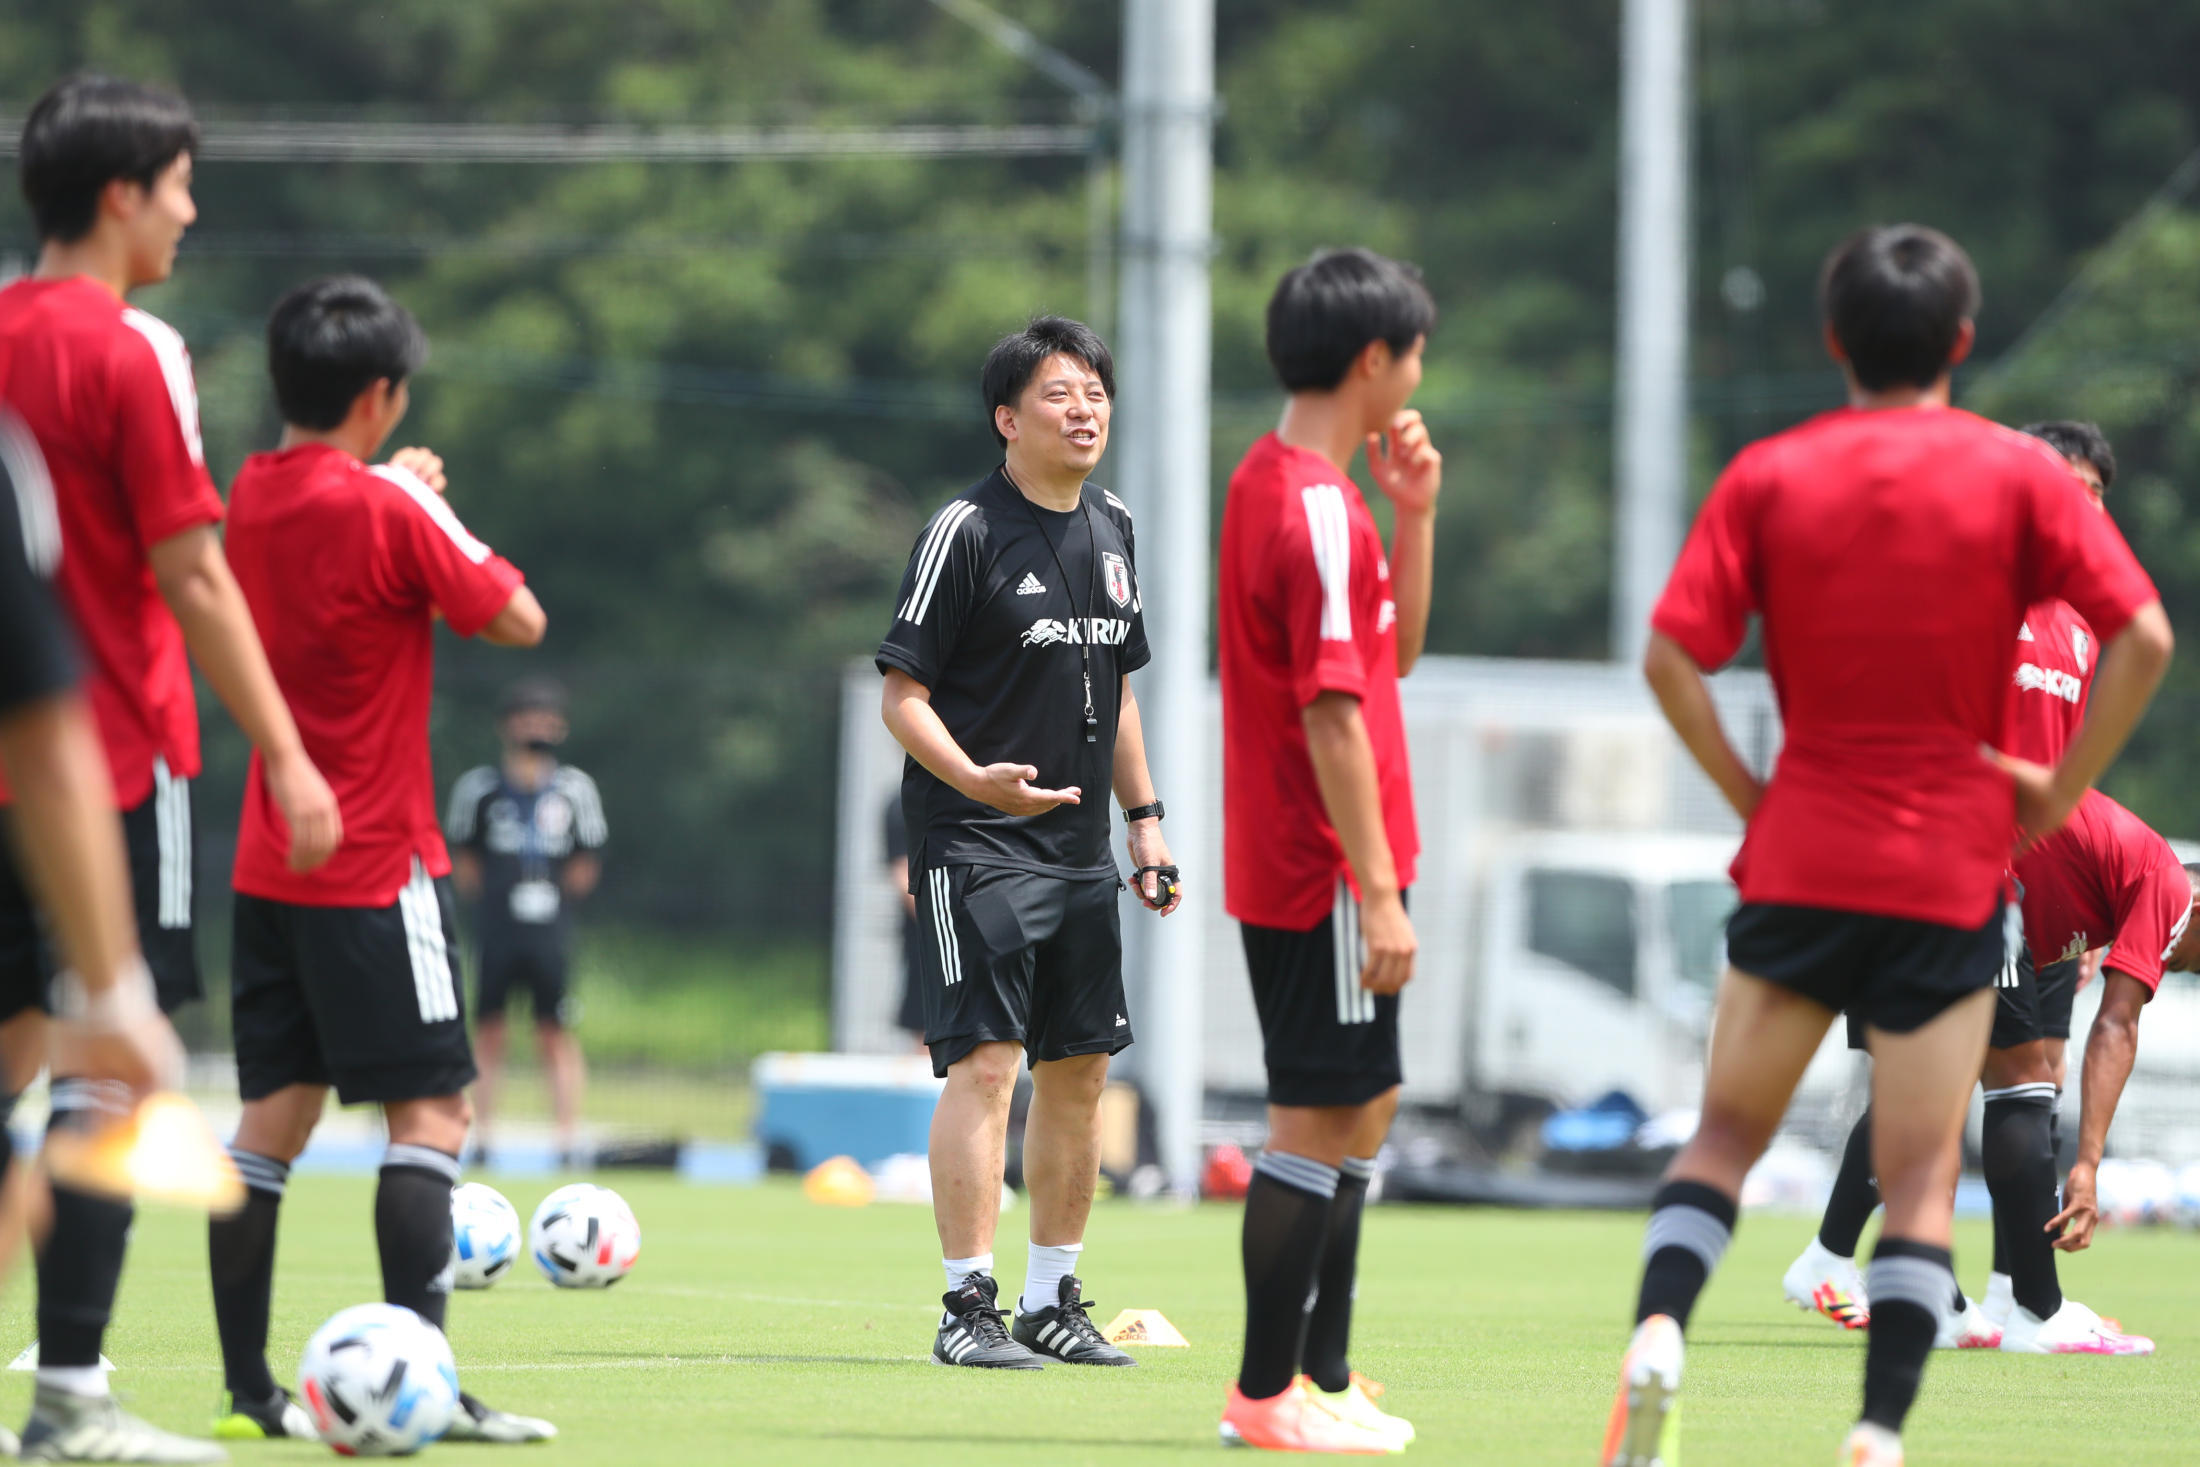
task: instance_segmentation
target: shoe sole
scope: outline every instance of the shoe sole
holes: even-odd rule
[[[940,1358],[936,1353],[926,1356],[931,1365],[947,1368],[962,1368],[1003,1371],[1036,1371],[1045,1369],[1045,1362],[1036,1360],[1030,1363],[996,1364],[981,1362],[960,1363]]]

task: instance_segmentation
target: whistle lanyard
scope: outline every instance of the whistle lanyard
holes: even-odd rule
[[[1088,536],[1089,560],[1085,634],[1079,642],[1084,699],[1084,743],[1096,744],[1099,723],[1095,708],[1090,658],[1094,628],[1090,617],[1097,604],[1097,570],[1099,558],[1089,502],[1080,491],[1080,506]],[[1069,601],[1074,626],[1078,611],[1065,563],[1031,500],[1003,466],[1003,475],[1017,490],[1042,540],[1047,546],[1061,579],[1065,596]]]

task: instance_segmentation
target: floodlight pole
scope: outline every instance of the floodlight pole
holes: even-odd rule
[[[1222,872],[1209,864],[1221,849],[1206,828],[1218,773],[1208,712],[1212,193],[1215,33],[1214,0],[1125,0],[1123,71],[1124,167],[1117,415],[1111,473],[1136,517],[1144,610],[1154,662],[1137,681],[1149,762],[1168,807],[1166,836],[1178,859],[1206,858],[1186,872],[1192,900],[1204,905],[1222,900]],[[1164,920],[1136,910],[1126,918],[1127,960],[1136,998],[1137,1068],[1156,1117],[1161,1162],[1173,1192],[1194,1195],[1200,1166],[1199,1131],[1204,1100],[1202,927],[1198,915],[1184,909]]]
[[[1687,472],[1689,333],[1689,0],[1625,0],[1622,25],[1621,144],[1619,203],[1617,388],[1614,432],[1615,488],[1611,655],[1623,663],[1638,663],[1647,640],[1649,615],[1679,550]]]

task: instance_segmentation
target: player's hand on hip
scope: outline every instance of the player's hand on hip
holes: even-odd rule
[[[2056,1249],[2067,1252],[2082,1251],[2088,1247],[2099,1220],[2095,1175],[2093,1168],[2081,1162],[2072,1166],[2067,1178],[2064,1193],[2065,1206],[2046,1226]]]
[[[420,479],[438,494],[444,494],[448,488],[443,459],[431,450],[419,447],[407,447],[399,450],[391,455],[389,462],[392,466],[405,469]]]
[[[2072,791],[2063,788],[2056,779],[2056,770],[2034,762],[2013,757],[1987,746],[1981,746],[1982,756],[2009,775],[2015,784],[2016,810],[2023,845],[2028,846],[2058,829],[2067,821],[2086,792],[2083,788]]]
[[[292,835],[287,865],[295,872],[306,872],[320,867],[334,854],[343,837],[342,817],[335,795],[312,761],[302,754],[285,761],[268,761],[264,767],[269,791]]]
[[[1390,892],[1363,899],[1359,915],[1361,935],[1367,954],[1360,980],[1361,986],[1372,993],[1394,996],[1412,979],[1417,952],[1417,938],[1400,893]]]
[[[1132,823],[1128,829],[1127,848],[1134,869],[1174,866],[1158,817]],[[1178,909],[1182,901],[1181,877],[1170,883],[1168,893],[1162,892],[1163,878],[1159,871],[1146,870],[1136,878],[1140,900],[1162,917]]]
[[[1011,763],[998,763],[980,768],[975,788],[967,792],[976,800],[1011,815],[1021,817],[1038,815],[1064,804],[1074,805],[1081,802],[1081,788],[1045,789],[1032,784],[1039,774],[1035,767]]]
[[[1386,433],[1370,434],[1366,446],[1371,475],[1382,492],[1398,510],[1425,512],[1433,509],[1441,487],[1442,458],[1433,446],[1420,412],[1407,410],[1394,417]]]

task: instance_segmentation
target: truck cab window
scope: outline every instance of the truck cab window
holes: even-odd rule
[[[1610,876],[1565,870],[1533,869],[1526,874],[1530,945],[1535,952],[1566,964],[1627,997],[1635,996],[1637,947],[1635,897],[1631,882]]]

